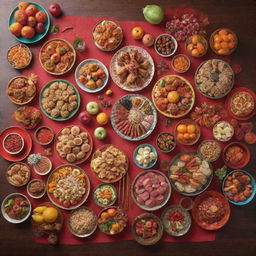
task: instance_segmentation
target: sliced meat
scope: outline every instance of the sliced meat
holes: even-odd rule
[[[135,191],[137,194],[141,194],[146,191],[145,190],[144,188],[136,188]]]
[[[160,203],[164,200],[164,196],[162,195],[160,195],[156,197],[157,202]]]
[[[145,190],[149,192],[149,194],[152,190],[153,192],[153,187],[151,185],[147,185],[145,188]]]
[[[144,200],[142,199],[140,195],[136,197],[136,201],[141,204],[144,204]]]
[[[150,192],[150,196],[153,197],[157,197],[159,194],[158,190],[152,190],[154,191]]]
[[[146,190],[145,192],[140,195],[140,196],[144,201],[148,200],[150,196],[148,192]]]
[[[157,175],[158,178],[160,182],[166,182],[165,178],[163,176],[159,175]]]
[[[161,195],[166,194],[164,193],[168,190],[167,189],[166,187],[159,187],[157,190],[159,194],[163,194]]]
[[[150,178],[146,178],[143,182],[143,184],[146,188],[147,185],[152,185],[151,179]]]
[[[148,207],[152,207],[156,205],[156,201],[153,199],[148,199],[145,203],[146,206]]]

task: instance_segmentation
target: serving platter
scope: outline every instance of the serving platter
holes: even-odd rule
[[[90,193],[90,181],[85,171],[81,168],[75,165],[71,164],[65,164],[67,165],[62,165],[53,170],[48,177],[46,187],[47,185],[47,193],[48,197],[53,204],[58,207],[65,210],[72,210],[77,208],[83,204],[87,199]],[[51,187],[50,183],[55,180],[55,176],[58,180],[58,175],[56,174],[54,174],[60,170],[60,169],[64,169],[62,168],[71,168],[72,170],[71,172],[77,168],[84,177],[85,184],[84,185],[85,191],[84,195],[81,196],[81,200],[74,204],[72,204],[68,206],[64,206],[62,202],[55,196],[54,197],[53,193],[49,192],[49,188],[51,188]],[[60,189],[62,189],[61,186]],[[70,191],[69,194],[71,193]]]
[[[111,116],[111,123],[114,130],[121,138],[131,141],[138,141],[144,139],[150,135],[153,131],[157,123],[157,113],[152,103],[149,99],[142,95],[138,94],[130,94],[124,96],[117,101],[114,105],[112,109]],[[140,131],[139,134],[135,130],[135,125],[128,120],[128,115],[130,114],[134,116],[139,112],[137,111],[141,109],[145,103],[150,113],[147,115],[146,111],[140,111],[140,117],[141,123],[139,124],[143,129],[143,131]],[[121,126],[122,122],[130,126],[130,130],[123,129],[121,128],[126,128]],[[132,105],[132,107],[127,109],[123,104],[127,104],[124,102],[130,102],[132,101],[135,103],[127,103]],[[141,100],[141,105],[137,106],[136,99]],[[143,124],[143,121],[146,121],[145,126],[147,122],[148,123],[146,128]],[[150,120],[144,120],[148,118]],[[134,113],[131,113],[131,109],[132,111]]]
[[[155,69],[154,62],[152,58],[148,52],[142,48],[137,46],[125,46],[116,52],[114,56],[112,57],[110,65],[110,74],[112,79],[116,85],[122,89],[130,92],[134,92],[142,90],[148,86],[152,80],[154,75]],[[118,61],[119,56],[123,53],[131,52],[132,51],[137,51],[143,58],[149,62],[149,67],[145,68],[149,74],[148,78],[142,79],[142,84],[139,86],[133,83],[132,85],[126,85],[118,75],[118,65],[119,59]]]
[[[45,29],[43,33],[41,34],[36,33],[34,37],[30,39],[29,38],[25,38],[21,36],[14,36],[17,40],[21,42],[26,44],[30,44],[35,43],[43,39],[47,34],[50,28],[51,21],[48,13],[45,8],[41,5],[37,3],[28,1],[30,2],[27,3],[35,5],[39,11],[42,11],[46,13],[47,17],[47,19],[45,23],[44,22],[45,28]],[[9,28],[11,24],[15,22],[14,15],[14,13],[18,10],[18,6],[13,9],[13,10],[10,14],[8,22],[8,26]]]
[[[40,92],[39,99],[40,107],[43,113],[49,118],[55,121],[64,121],[68,120],[74,116],[77,112],[79,109],[81,100],[80,99],[80,95],[76,87],[70,82],[66,80],[60,79],[56,79],[58,80],[53,80],[49,82],[42,88]],[[56,116],[58,117],[52,117],[46,110],[43,106],[42,99],[43,101],[44,96],[43,96],[46,89],[50,88],[51,85],[56,82],[61,82],[65,83],[69,86],[70,86],[74,89],[75,93],[74,95],[78,96],[77,97],[77,107],[69,113],[68,117]]]

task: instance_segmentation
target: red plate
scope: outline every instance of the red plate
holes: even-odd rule
[[[224,150],[223,151],[223,160],[226,166],[233,169],[238,169],[242,168],[246,165],[247,165],[250,160],[250,151],[246,145],[242,143],[238,142],[232,142],[225,146]],[[230,146],[234,146],[236,145],[240,147],[244,150],[244,154],[245,154],[242,161],[238,164],[236,165],[228,163],[225,159],[225,157],[227,150]]]
[[[206,191],[195,198],[194,203],[194,205],[192,209],[192,215],[195,222],[202,228],[208,230],[215,230],[219,229],[225,225],[229,219],[230,215],[230,206],[226,198],[221,194],[215,191]],[[221,201],[226,212],[224,216],[220,221],[210,224],[207,223],[200,220],[199,221],[198,212],[198,205],[208,198],[209,197],[213,197],[217,198]]]
[[[232,90],[228,95],[225,102],[225,107],[228,111],[229,115],[233,118],[237,119],[238,120],[247,120],[251,118],[255,115],[256,111],[256,104],[255,102],[255,107],[254,109],[249,115],[245,116],[237,116],[233,114],[230,108],[230,104],[232,96],[236,93],[239,92],[246,92],[252,96],[256,103],[256,97],[255,93],[251,90],[245,87],[240,87]]]
[[[93,148],[93,141],[91,136],[89,132],[84,128],[78,125],[70,125],[65,127],[64,127],[56,134],[54,142],[54,149],[57,155],[59,160],[63,163],[66,164],[70,164],[75,165],[80,164],[87,160],[90,156],[92,152]],[[58,151],[56,150],[56,146],[58,142],[58,138],[61,132],[64,128],[70,128],[74,126],[78,126],[82,132],[86,132],[88,134],[88,138],[90,146],[91,146],[90,150],[87,154],[86,157],[78,161],[74,162],[69,162],[65,159],[60,157]]]
[[[2,131],[0,135],[0,155],[7,160],[12,162],[21,161],[26,158],[29,154],[32,148],[32,140],[28,132],[27,132],[21,128],[16,126],[11,126]],[[24,147],[22,151],[18,154],[14,155],[7,153],[4,149],[2,145],[3,139],[10,133],[16,133],[23,137],[24,141]]]

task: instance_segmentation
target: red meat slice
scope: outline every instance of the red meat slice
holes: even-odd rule
[[[146,190],[145,192],[140,195],[140,196],[144,201],[148,200],[150,196],[148,192]]]
[[[148,199],[145,203],[146,206],[148,207],[152,207],[156,205],[156,201],[153,199]]]

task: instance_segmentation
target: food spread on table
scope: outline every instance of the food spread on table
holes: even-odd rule
[[[166,17],[165,31],[153,30],[151,35],[142,24],[133,28],[130,32],[114,21],[105,19],[97,23],[91,28],[92,44],[76,35],[73,47],[64,37],[77,27],[61,28],[61,16],[58,23],[52,26],[50,39],[43,44],[32,62],[31,47],[21,44],[14,45],[7,51],[7,60],[14,69],[25,69],[35,65],[49,73],[42,76],[32,73],[26,76],[18,75],[7,82],[6,94],[11,102],[20,105],[12,115],[19,125],[7,128],[0,135],[0,152],[5,159],[13,162],[6,170],[6,181],[15,188],[24,186],[33,203],[33,210],[28,198],[20,193],[8,194],[3,201],[1,210],[4,218],[10,223],[19,224],[31,216],[34,236],[47,238],[49,244],[56,244],[65,225],[74,236],[82,238],[100,232],[118,237],[120,232],[131,232],[135,240],[142,245],[153,245],[161,239],[164,229],[170,236],[180,236],[197,232],[197,226],[207,230],[216,230],[224,226],[230,217],[229,202],[238,205],[244,205],[252,200],[256,192],[255,180],[249,171],[241,170],[250,160],[250,150],[242,141],[248,144],[256,144],[256,134],[250,121],[241,122],[254,116],[256,107],[256,97],[254,92],[245,87],[237,87],[235,73],[228,57],[238,46],[237,34],[227,28],[220,28],[214,31],[210,38],[205,31],[207,23],[200,15],[186,13]],[[20,2],[10,15],[9,30],[20,41],[26,44],[41,40],[47,34],[50,24],[49,14],[43,7],[35,3]],[[162,8],[156,5],[148,5],[142,10],[146,21],[156,26],[163,20],[164,14]],[[171,198],[182,196],[193,197],[192,220],[188,209],[180,205],[165,206]],[[91,56],[76,65],[78,39],[88,55],[93,55],[89,48],[94,47],[98,52],[98,56]],[[208,190],[209,185],[213,188],[214,173],[222,180],[222,194]],[[53,17],[60,16],[61,8],[57,3],[48,8]],[[146,213],[136,216],[138,208],[147,211],[162,210],[162,216]],[[166,173],[158,170],[157,160],[163,166]],[[141,91],[141,94],[125,94],[121,89],[131,92]],[[215,171],[215,162],[226,163]],[[70,74],[74,76],[77,86],[70,82]],[[32,144],[31,135],[37,144],[31,153]],[[92,209],[82,206],[87,201]],[[63,75],[66,80],[52,78]],[[165,130],[161,125],[164,119],[166,124]],[[97,148],[93,149],[93,135]],[[220,56],[214,59],[212,51]],[[117,51],[121,43],[127,44]],[[63,210],[70,211],[67,218]],[[75,116],[81,104],[79,116]],[[131,207],[130,196],[135,204]],[[109,81],[109,71],[113,81]],[[131,224],[132,230],[125,228]],[[94,191],[90,196],[91,185]],[[44,126],[37,127],[41,121]],[[133,224],[129,222],[134,215]],[[100,90],[104,93],[95,95]],[[155,63],[158,69],[155,74]],[[180,74],[174,76],[173,71]],[[44,116],[38,108],[39,104]],[[52,77],[47,80],[43,77]],[[225,106],[223,100],[226,96]]]

